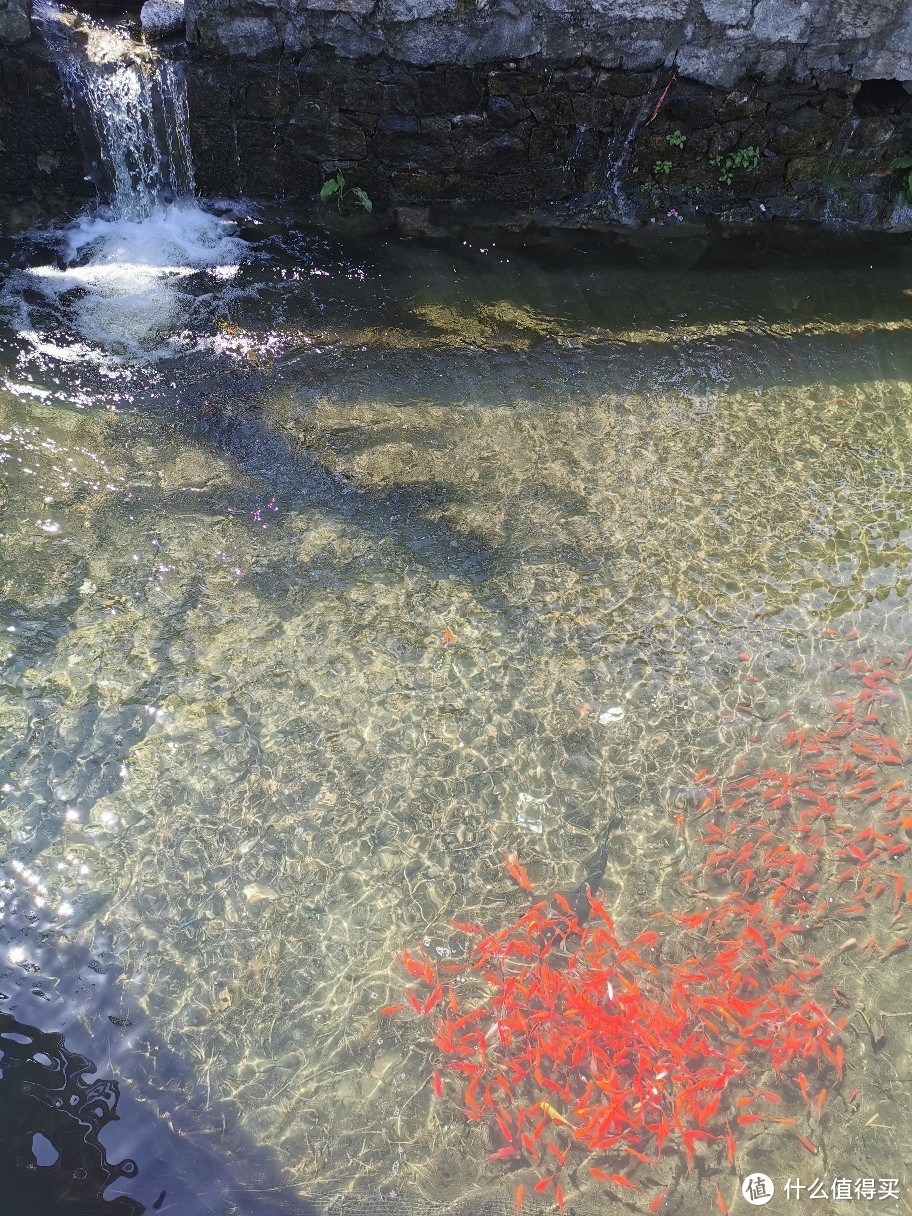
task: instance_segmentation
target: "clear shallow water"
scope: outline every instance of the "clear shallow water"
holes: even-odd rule
[[[573,888],[615,806],[621,815],[605,877],[604,898],[624,932],[638,933],[643,915],[669,904],[690,862],[673,825],[698,769],[723,772],[747,746],[776,755],[775,722],[789,708],[809,723],[826,720],[834,659],[912,648],[909,455],[912,354],[908,266],[848,261],[789,269],[720,266],[683,273],[466,246],[434,251],[401,243],[340,246],[324,236],[285,233],[245,242],[223,227],[196,260],[97,222],[84,273],[55,265],[73,230],[12,247],[0,342],[0,486],[4,553],[0,704],[4,934],[3,1008],[70,1041],[124,1084],[121,1124],[107,1130],[113,1159],[130,1153],[141,1173],[121,1188],[150,1205],[165,1187],[178,1210],[225,1211],[222,1187],[243,1211],[337,1207],[344,1197],[405,1211],[440,1202],[461,1213],[512,1201],[512,1180],[486,1159],[487,1135],[429,1097],[434,1052],[422,1025],[390,1024],[376,1010],[400,997],[396,950],[426,938],[430,949],[461,949],[449,918],[507,922],[526,905],[504,874],[500,852],[518,850],[538,891]],[[908,1020],[894,1018],[886,1051],[855,1046],[853,1087],[865,1079],[863,1115],[852,1124],[831,1111],[819,1133],[830,1175],[906,1176]],[[829,979],[885,1012],[908,1008],[905,957],[869,966],[852,954]],[[776,1176],[810,1175],[799,1149],[776,1141],[748,1159]],[[164,212],[160,223],[189,248],[214,221]],[[683,1186],[678,1211],[704,1211],[714,1192],[697,1177]],[[569,1211],[606,1211],[604,1194],[583,1191]],[[893,709],[893,734],[910,734],[904,701]],[[852,645],[824,634],[858,629]]]

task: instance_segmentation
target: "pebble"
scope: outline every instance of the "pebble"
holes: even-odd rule
[[[279,897],[277,892],[269,886],[259,883],[255,883],[244,887],[243,893],[248,903],[254,904],[263,901],[272,901]]]

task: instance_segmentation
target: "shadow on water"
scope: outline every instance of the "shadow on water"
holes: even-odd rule
[[[0,766],[9,773],[28,763],[29,757],[41,757],[47,766],[29,782],[28,793],[20,792],[15,797],[29,797],[33,803],[32,820],[35,830],[25,849],[14,850],[20,856],[34,857],[49,846],[60,834],[66,807],[87,816],[98,801],[122,787],[124,775],[123,760],[145,737],[155,720],[143,707],[157,704],[162,694],[163,677],[152,675],[141,684],[138,699],[130,704],[107,708],[98,688],[92,701],[82,707],[77,722],[71,725],[65,738],[51,716],[36,704],[30,706],[32,719],[39,729],[27,739],[11,740],[11,747],[0,749]],[[35,664],[49,663],[59,648],[65,648],[68,629],[58,624],[66,621],[71,628],[79,601],[74,588],[87,571],[83,565],[71,572],[72,586],[61,606],[50,638],[29,636],[25,657]],[[0,607],[6,620],[18,621],[29,618],[28,604],[0,599]],[[198,581],[192,578],[178,612],[186,612],[198,599]]]
[[[700,256],[681,263],[680,253],[690,242],[647,227],[635,235],[633,251],[572,238],[543,248],[518,239],[488,243],[478,240],[432,246],[406,241],[338,244],[349,262],[361,264],[387,284],[389,303],[385,317],[373,323],[427,325],[432,332],[435,307],[457,323],[474,314],[502,324],[499,336],[508,347],[511,338],[559,337],[562,330],[622,341],[627,333],[638,345],[651,329],[671,338],[696,329],[720,338],[749,325],[751,337],[761,337],[771,326],[791,331],[839,326],[864,329],[909,321],[911,304],[908,288],[912,257],[903,237],[871,242],[826,240],[795,233],[772,248],[753,240],[699,241]],[[356,320],[357,302],[351,284],[349,304]]]
[[[32,921],[39,943],[29,948],[32,972],[15,995],[0,993],[1,1003],[16,1012],[0,1011],[0,1182],[4,1197],[2,1211],[10,1216],[138,1216],[151,1211],[186,1216],[313,1216],[316,1208],[282,1183],[280,1168],[273,1154],[240,1129],[236,1110],[203,1094],[190,1077],[187,1064],[151,1035],[146,1019],[104,1012],[117,1006],[119,971],[99,961],[105,952],[91,952],[51,931],[41,932],[42,914],[24,895],[7,906],[8,924],[23,919]],[[66,976],[70,991],[62,1009],[37,986],[39,969],[43,975]],[[3,988],[11,987],[12,969],[0,973]]]
[[[99,1137],[106,1125],[118,1118],[119,1085],[115,1079],[87,1079],[97,1069],[89,1059],[67,1050],[61,1034],[47,1033],[0,1012],[0,1172],[10,1208],[20,1216],[49,1216],[58,1211],[85,1213],[104,1211],[113,1216],[141,1216],[145,1206],[123,1194],[106,1200],[103,1193],[122,1178],[131,1179],[137,1175],[137,1163],[128,1158],[112,1165]],[[167,1194],[164,1189],[151,1208],[161,1210]]]
[[[885,366],[911,371],[909,332],[912,322],[907,253],[901,245],[812,245],[817,254],[790,264],[781,252],[764,265],[758,286],[757,255],[737,243],[710,245],[698,270],[683,270],[661,263],[675,241],[656,242],[656,265],[632,268],[594,246],[562,252],[521,247],[502,251],[454,244],[433,248],[403,241],[335,242],[313,240],[314,251],[294,255],[322,264],[358,266],[367,280],[328,277],[325,287],[295,293],[285,283],[272,285],[260,298],[234,299],[229,320],[255,336],[281,321],[291,335],[287,352],[274,361],[275,382],[299,380],[300,392],[322,390],[341,402],[408,408],[429,403],[452,410],[466,403],[499,408],[558,394],[564,402],[582,402],[612,390],[622,393],[650,381],[686,392],[810,386],[836,376],[844,387],[882,377]],[[255,274],[263,258],[294,262],[279,239],[253,246],[249,274]],[[212,378],[211,390],[225,377],[226,365],[215,360],[195,368],[194,379]],[[204,414],[206,389],[190,389],[189,395]],[[319,338],[296,346],[294,330]]]
[[[16,876],[15,892],[3,894],[0,942],[7,965],[0,968],[0,1210],[8,1216],[138,1216],[147,1210],[189,1216],[220,1216],[232,1212],[248,1216],[309,1216],[314,1210],[307,1200],[285,1186],[275,1156],[241,1129],[239,1111],[204,1094],[191,1065],[152,1033],[149,1021],[126,1002],[107,924],[111,915],[101,895],[74,896],[72,914],[64,931],[28,887],[35,884],[30,865],[60,837],[67,805],[84,815],[123,784],[123,758],[140,744],[154,721],[137,703],[105,707],[99,694],[81,709],[78,721],[64,737],[45,707],[31,706],[39,734],[13,741],[0,758],[3,772],[17,771],[34,756],[29,781],[13,796],[32,800],[33,834],[10,850],[3,869]],[[67,630],[58,628],[51,637],[31,638],[32,660],[46,663],[66,640]],[[149,677],[140,689],[140,701],[154,705],[162,694],[161,679]],[[5,602],[5,620],[27,614],[27,605]],[[199,590],[192,579],[183,608],[194,604]],[[95,1076],[100,1060],[110,1077]],[[80,926],[97,925],[86,938]]]
[[[353,485],[328,468],[311,450],[293,450],[289,438],[260,418],[236,414],[205,394],[194,410],[194,400],[185,396],[184,407],[190,411],[180,426],[189,439],[207,445],[231,459],[239,472],[268,486],[272,492],[285,493],[289,502],[354,526],[375,539],[397,536],[400,544],[414,556],[434,567],[439,577],[459,577],[472,582],[487,580],[497,553],[481,534],[462,531],[429,518],[428,507],[440,508],[453,501],[452,490],[438,482],[402,483],[388,490]],[[206,501],[193,500],[195,508],[207,511]],[[212,502],[210,507],[222,514],[224,507]]]
[[[697,336],[670,334],[661,341],[650,335],[586,338],[570,337],[565,342],[514,333],[517,343],[511,350],[509,334],[491,334],[487,348],[454,350],[450,344],[435,351],[432,405],[454,411],[468,404],[480,409],[510,409],[530,402],[551,409],[592,404],[609,392],[623,399],[633,393],[667,390],[680,396],[730,393],[752,389],[805,388],[837,380],[843,388],[883,378],[885,367],[912,375],[912,303],[910,299],[906,327],[893,329],[793,335],[738,332]],[[352,407],[379,404],[403,410],[428,405],[428,390],[403,375],[403,352],[382,342],[382,334],[367,352],[348,350],[343,388],[334,390],[336,397]],[[325,375],[332,384],[331,370],[306,356],[294,360],[299,374]],[[373,443],[392,441],[399,432],[392,427],[372,432]]]
[[[128,1005],[106,924],[112,915],[101,894],[76,895],[66,929],[62,931],[37,892],[31,864],[60,837],[67,805],[84,815],[124,784],[123,758],[143,740],[154,721],[137,702],[105,708],[99,694],[81,709],[78,721],[65,738],[46,709],[31,707],[40,734],[14,741],[0,758],[3,772],[18,771],[33,756],[29,781],[13,796],[32,800],[33,834],[10,850],[3,868],[17,877],[14,893],[3,893],[0,947],[8,965],[0,966],[0,1186],[5,1197],[0,1210],[10,1216],[138,1216],[147,1209],[189,1216],[219,1216],[231,1212],[261,1216],[309,1216],[313,1206],[283,1184],[277,1159],[241,1129],[238,1110],[203,1093],[190,1064],[152,1034],[149,1020]],[[162,680],[151,676],[140,689],[140,701],[153,705],[162,695]],[[51,646],[32,657],[45,663],[66,640],[66,630],[57,629]],[[199,589],[191,579],[183,609],[194,603]],[[114,1077],[94,1078],[99,1059]],[[96,924],[87,939],[81,927]]]

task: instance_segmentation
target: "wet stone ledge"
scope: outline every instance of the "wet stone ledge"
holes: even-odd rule
[[[378,209],[395,209],[403,226],[432,235],[451,226],[447,213],[474,208],[510,217],[515,224],[690,223],[734,229],[779,219],[900,231],[912,227],[912,215],[900,199],[901,179],[891,165],[912,150],[912,96],[899,81],[859,82],[841,74],[821,73],[800,83],[747,78],[733,87],[710,86],[664,70],[602,69],[585,58],[557,64],[537,56],[507,63],[419,68],[382,56],[367,61],[348,59],[314,49],[270,63],[233,59],[229,72],[221,61],[192,56],[186,66],[199,185],[208,193],[309,198],[338,169],[369,194]]]
[[[0,199],[4,203],[0,215],[0,234],[6,226],[18,226],[17,219],[28,223],[32,216],[59,214],[94,196],[93,186],[87,181],[84,153],[76,134],[73,119],[62,93],[59,73],[38,40],[32,39],[13,47],[0,46]]]

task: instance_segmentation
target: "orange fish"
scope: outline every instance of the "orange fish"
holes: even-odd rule
[[[508,854],[504,853],[503,857],[511,878],[525,891],[530,892],[532,889],[525,867],[520,865],[516,854]]]

